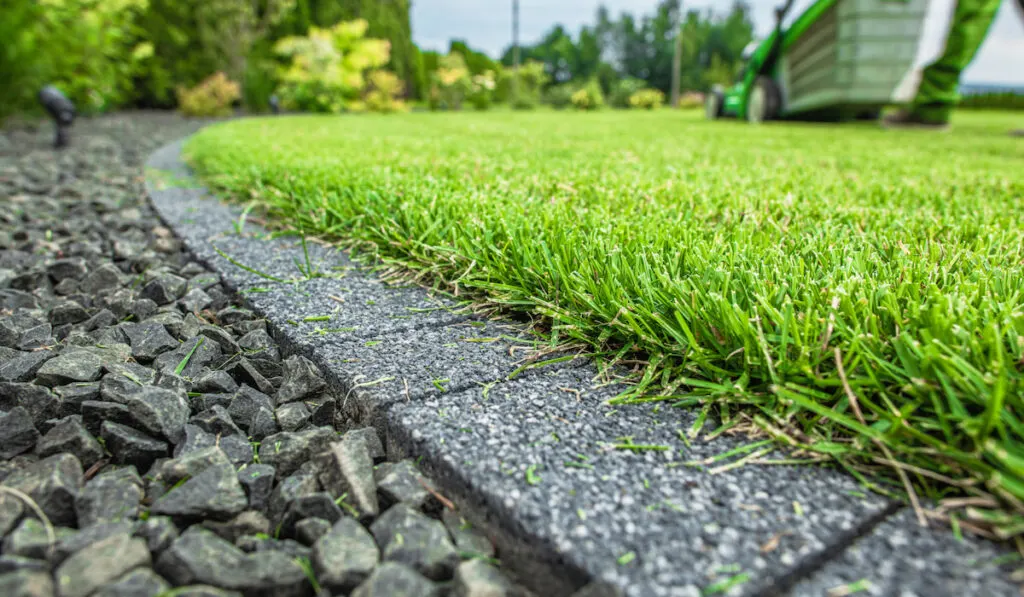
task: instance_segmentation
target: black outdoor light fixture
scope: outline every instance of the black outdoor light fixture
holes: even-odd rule
[[[39,91],[39,101],[55,121],[56,127],[56,134],[54,144],[55,149],[65,147],[68,143],[68,135],[67,131],[75,119],[76,111],[74,104],[58,89],[50,84]]]
[[[269,100],[269,104],[272,114],[280,114],[280,104],[278,96],[275,94],[270,96]]]

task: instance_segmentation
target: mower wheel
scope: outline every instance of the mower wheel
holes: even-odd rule
[[[722,117],[724,109],[724,95],[721,91],[715,90],[711,90],[706,94],[705,101],[705,115],[707,120],[715,120]]]
[[[759,123],[778,118],[781,110],[781,94],[777,83],[768,76],[759,76],[755,81],[751,89],[747,104],[746,114],[748,122]]]

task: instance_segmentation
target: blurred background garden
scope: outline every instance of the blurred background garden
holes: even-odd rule
[[[743,51],[756,36],[755,10],[746,2],[692,7],[677,0],[624,3],[637,9],[613,11],[601,5],[577,27],[564,26],[533,6],[526,17],[532,32],[517,41],[512,2],[484,3],[469,11],[461,3],[427,2],[419,13],[431,15],[433,30],[453,10],[448,32],[474,22],[463,12],[487,14],[486,22],[503,26],[500,56],[465,42],[474,30],[452,35],[445,49],[424,49],[415,44],[412,0],[6,0],[0,28],[0,81],[0,117],[40,113],[36,95],[43,85],[54,84],[86,115],[125,109],[177,109],[192,116],[219,116],[242,110],[252,113],[267,112],[276,97],[284,110],[329,113],[373,111],[490,109],[497,106],[529,110],[545,104],[558,108],[655,108],[669,103],[699,108],[703,93],[713,85],[732,83],[741,71]],[[963,100],[966,107],[1021,108],[1024,100],[1018,89],[985,87]],[[673,61],[678,61],[678,90],[673,89]]]

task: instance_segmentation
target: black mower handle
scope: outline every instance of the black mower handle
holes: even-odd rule
[[[776,28],[781,28],[782,21],[791,9],[796,0],[787,0],[786,4],[780,7],[776,8],[775,13],[777,21]],[[1024,2],[1024,0],[1019,0],[1020,2]]]

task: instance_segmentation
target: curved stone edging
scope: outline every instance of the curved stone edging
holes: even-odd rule
[[[954,542],[932,530],[910,529],[898,505],[863,491],[851,478],[830,469],[786,466],[746,466],[711,474],[684,461],[702,461],[744,444],[741,437],[686,444],[679,435],[694,423],[696,412],[657,405],[606,406],[615,389],[598,383],[598,370],[581,360],[532,370],[508,380],[523,363],[514,347],[525,332],[521,325],[483,320],[458,312],[454,303],[417,288],[390,288],[338,251],[309,244],[310,257],[327,276],[293,283],[270,280],[238,266],[253,268],[283,281],[302,276],[294,261],[306,262],[295,238],[268,238],[259,227],[247,222],[238,235],[239,209],[218,202],[193,180],[179,156],[182,140],[155,152],[147,162],[146,188],[160,217],[256,312],[266,318],[280,344],[320,365],[344,400],[345,413],[359,424],[373,424],[386,435],[389,458],[422,457],[422,465],[471,522],[487,530],[499,547],[502,563],[541,595],[567,595],[592,580],[579,594],[672,595],[696,597],[710,586],[736,580],[732,595],[818,595],[829,583],[867,578],[886,595],[906,590],[922,595],[1005,594],[1005,580],[954,565],[977,553],[1001,553],[982,541]],[[912,538],[904,549],[885,549],[887,566],[878,566],[850,546],[884,544],[895,528]],[[660,448],[628,450],[625,436],[634,444]]]

